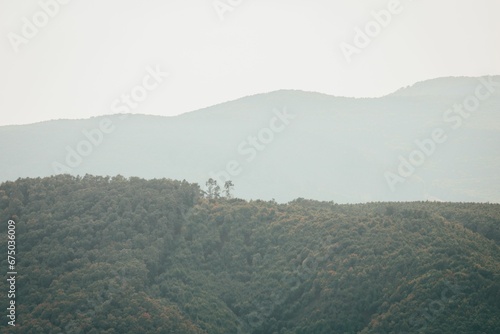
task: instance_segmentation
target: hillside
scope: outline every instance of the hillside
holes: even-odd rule
[[[165,177],[203,184],[210,177],[219,178],[221,184],[229,176],[237,186],[237,196],[246,199],[273,199],[282,203],[300,197],[344,203],[355,203],[371,201],[404,201],[429,200],[483,202],[500,202],[500,119],[499,115],[500,91],[497,86],[487,86],[493,92],[468,116],[448,112],[457,104],[466,103],[484,81],[500,82],[500,76],[489,78],[443,78],[421,82],[384,97],[365,99],[344,98],[299,91],[279,91],[247,97],[175,117],[135,115],[117,115],[80,120],[58,120],[29,125],[0,127],[0,181],[13,181],[20,177],[42,177],[60,173],[135,176],[151,179]],[[412,156],[415,162],[414,172],[394,181],[394,176],[401,175],[402,158],[408,162]],[[421,150],[416,141],[427,144],[436,129],[441,129],[441,141]],[[426,151],[423,162],[412,153]],[[484,87],[479,92],[488,92]]]
[[[8,333],[274,333],[499,333],[500,323],[500,205],[420,202],[346,205],[300,199],[284,204],[269,201],[220,198],[211,200],[201,196],[197,184],[164,179],[146,180],[135,178],[61,175],[49,178],[21,179],[0,184],[0,213],[2,222],[12,219],[16,222],[17,260],[17,326]],[[0,247],[7,250],[7,238],[1,238]],[[0,232],[6,236],[8,226],[4,223]],[[7,269],[7,258],[2,258],[1,267]],[[1,290],[8,290],[4,279]]]

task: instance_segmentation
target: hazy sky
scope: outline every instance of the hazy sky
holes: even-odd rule
[[[381,96],[418,81],[445,76],[475,76],[500,73],[500,0],[386,0],[382,1],[324,0],[135,0],[44,0],[38,1],[0,0],[0,95],[1,125],[30,123],[58,118],[82,118],[115,113],[112,105],[123,107],[122,94],[129,94],[134,90],[138,100],[130,102],[130,112],[163,115],[175,115],[248,95],[282,89],[316,91],[338,96]],[[156,82],[148,73],[157,68],[171,75]],[[367,30],[372,37],[367,42],[357,31]],[[351,62],[347,61],[340,45],[352,53]],[[150,91],[141,88],[144,79]],[[379,13],[378,23],[373,12]],[[391,17],[382,14],[389,10]],[[213,7],[218,4],[219,12]]]

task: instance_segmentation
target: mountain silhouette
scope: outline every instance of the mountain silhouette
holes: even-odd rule
[[[274,199],[281,202],[300,197],[342,203],[423,200],[500,202],[500,121],[498,107],[500,103],[500,76],[476,78],[462,77],[442,78],[424,81],[379,98],[349,98],[302,91],[286,90],[254,95],[173,117],[139,115],[112,115],[80,120],[56,120],[27,125],[0,127],[0,181],[15,180],[20,177],[41,177],[64,173],[76,175],[122,175],[128,177],[183,179],[203,185],[211,177],[222,183],[230,177],[235,185],[235,196],[248,199]]]

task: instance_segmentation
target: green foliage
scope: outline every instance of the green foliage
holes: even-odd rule
[[[497,333],[500,327],[500,255],[498,233],[500,206],[491,204],[432,203],[428,202],[347,205],[298,199],[287,204],[261,201],[251,201],[215,196],[215,183],[210,196],[202,197],[198,185],[164,179],[148,181],[136,178],[86,176],[82,178],[63,175],[44,179],[22,179],[0,185],[0,213],[2,221],[15,218],[18,253],[18,325],[9,332],[16,333],[409,333]],[[6,235],[6,224],[1,224],[1,234]],[[1,247],[6,250],[6,241],[3,237]],[[1,265],[7,267],[6,258]]]

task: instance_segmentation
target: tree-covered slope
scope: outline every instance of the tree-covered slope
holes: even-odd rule
[[[0,184],[1,234],[7,236],[7,221],[12,218],[16,223],[17,259],[17,327],[1,329],[10,333],[358,333],[498,333],[500,326],[500,254],[498,234],[500,206],[495,204],[407,203],[375,203],[360,205],[343,205],[299,199],[287,204],[222,198],[215,200],[202,197],[198,186],[183,181],[131,179],[87,176],[79,178],[64,175],[45,179],[21,179]],[[7,249],[7,239],[2,237],[1,248]],[[7,261],[2,259],[2,268],[7,268]]]

